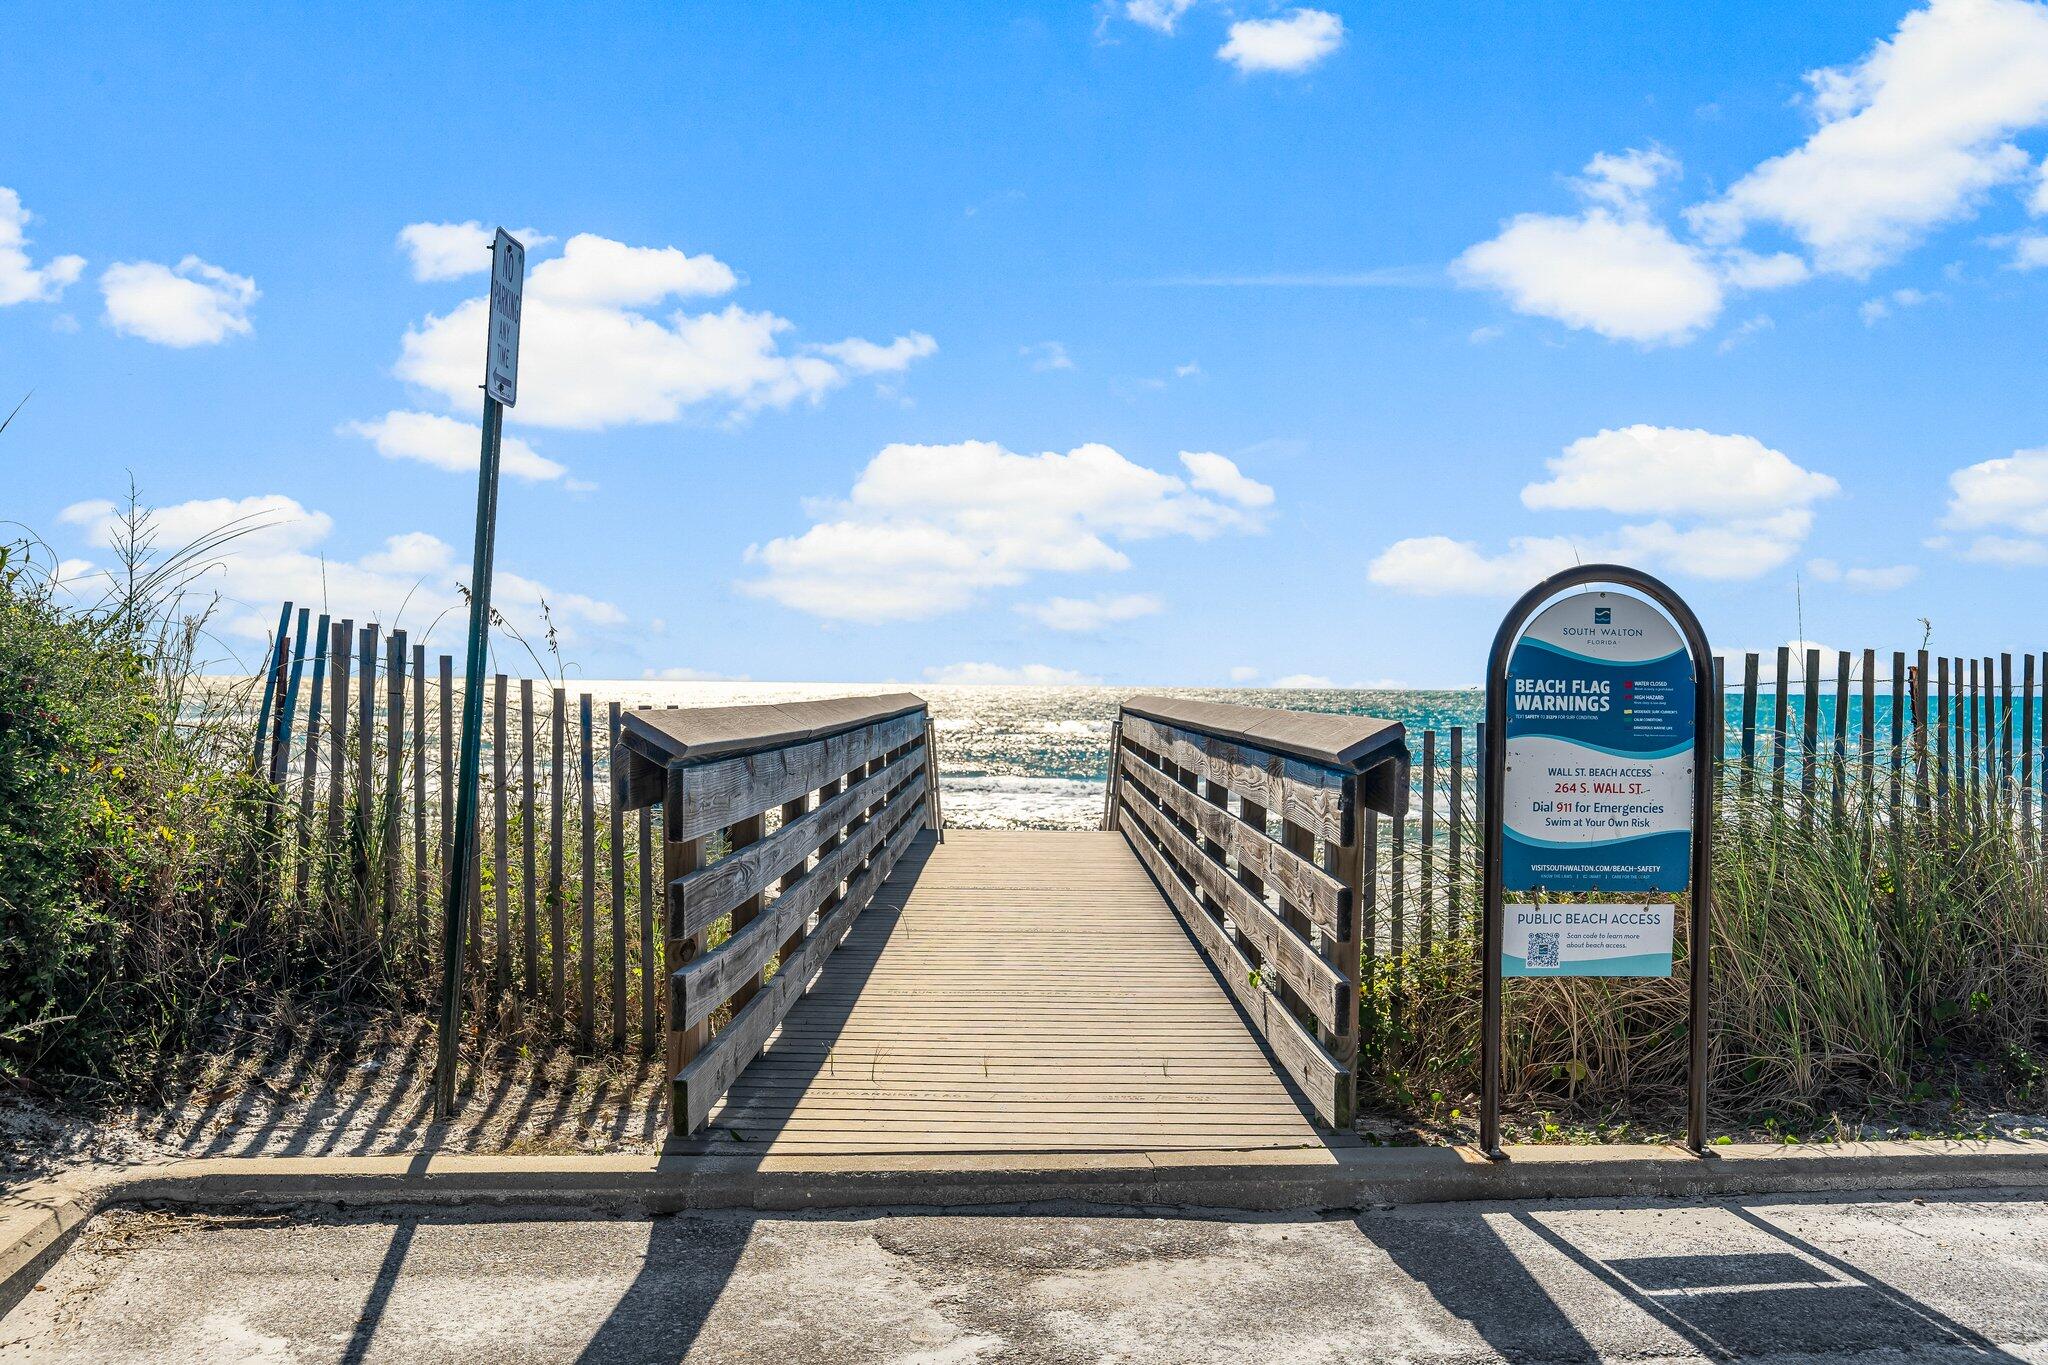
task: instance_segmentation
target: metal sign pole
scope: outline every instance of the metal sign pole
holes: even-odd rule
[[[477,845],[482,728],[483,679],[487,661],[503,410],[515,398],[519,309],[523,278],[523,248],[500,228],[493,246],[491,318],[480,457],[477,516],[469,598],[469,618],[455,821],[444,903],[442,992],[435,1087],[437,1116],[445,1121],[454,1114],[463,980],[464,919],[471,895],[471,869]]]
[[[1482,1003],[1480,1151],[1491,1160],[1505,1159],[1500,1142],[1500,1112],[1503,1071],[1504,828],[1506,811],[1507,689],[1511,653],[1540,607],[1568,590],[1598,584],[1625,588],[1641,594],[1672,618],[1690,656],[1694,678],[1691,846],[1688,873],[1690,903],[1688,957],[1688,1147],[1697,1155],[1705,1156],[1710,983],[1711,879],[1715,771],[1719,759],[1720,695],[1714,688],[1713,654],[1699,620],[1683,600],[1658,579],[1626,566],[1597,563],[1559,572],[1525,593],[1506,614],[1493,643],[1487,664],[1482,806],[1484,848],[1482,866]]]

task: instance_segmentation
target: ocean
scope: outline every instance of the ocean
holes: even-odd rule
[[[1120,701],[1139,692],[1193,699],[1376,716],[1401,721],[1413,730],[1477,724],[1484,706],[1479,690],[1225,689],[970,685],[749,683],[607,680],[571,683],[572,694],[588,691],[599,704],[615,699],[625,706],[706,706],[745,704],[910,690],[928,701],[937,733],[946,823],[965,828],[1083,829],[1097,827],[1103,813],[1110,732]]]
[[[588,692],[600,717],[610,700],[625,706],[691,707],[752,704],[911,690],[929,702],[938,734],[945,815],[949,824],[970,828],[1084,829],[1097,827],[1104,805],[1110,729],[1122,699],[1143,692],[1190,699],[1381,717],[1405,723],[1420,768],[1422,730],[1467,727],[1467,763],[1477,762],[1476,729],[1484,713],[1481,690],[1160,688],[1074,686],[800,683],[570,679],[566,687],[571,699]],[[1831,686],[1821,693],[1815,717],[1818,752],[1824,757],[1833,743],[1835,704]],[[1725,747],[1731,761],[1739,750],[1742,701],[1739,692],[1726,693]],[[1788,746],[1795,781],[1803,720],[1796,682],[1788,709]],[[1760,752],[1766,752],[1774,722],[1771,689],[1767,684],[1756,701]],[[1881,690],[1875,705],[1880,760],[1889,744],[1891,703]],[[1847,720],[1851,752],[1858,746],[1863,726],[1861,699],[1852,694]],[[254,707],[251,679],[215,679]],[[1439,755],[1448,762],[1447,735]]]

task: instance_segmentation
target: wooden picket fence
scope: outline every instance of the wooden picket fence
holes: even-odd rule
[[[590,694],[497,672],[487,683],[479,839],[466,920],[465,977],[483,1027],[515,1026],[533,1036],[567,1042],[585,1054],[659,1051],[662,1035],[661,947],[656,918],[660,810],[627,813],[612,799],[612,768],[622,712],[617,701],[598,709]],[[350,927],[387,970],[424,989],[437,978],[454,806],[462,695],[453,658],[410,643],[405,632],[312,615],[287,603],[269,656],[251,768],[273,787],[280,818],[273,863],[281,912],[287,921],[315,916]]]
[[[2038,855],[2048,843],[2048,776],[2041,768],[2048,755],[2048,653],[1948,656],[1893,651],[1886,670],[1878,651],[1797,651],[1781,646],[1768,674],[1758,652],[1743,656],[1741,680],[1730,684],[1716,659],[1716,676],[1733,717],[1725,734],[1701,745],[1717,757],[1718,789],[1729,806],[1783,810],[1803,820],[1842,818],[1852,807],[1884,817],[1894,829],[1907,809],[1928,811],[1939,822],[2006,822],[2022,832]],[[1408,816],[1367,832],[1381,915],[1364,951],[1401,957],[1414,948],[1478,933],[1480,871],[1479,791],[1484,724],[1411,731],[1413,797]]]
[[[620,705],[499,673],[489,680],[476,892],[466,918],[467,979],[486,1025],[509,1021],[587,1052],[657,1052],[664,1030],[660,808],[624,811],[611,794]],[[253,768],[271,781],[284,816],[278,871],[286,913],[345,916],[394,970],[423,985],[435,981],[461,701],[452,658],[409,643],[406,635],[285,606],[270,657]],[[1780,650],[1768,675],[1758,653],[1744,655],[1740,681],[1724,681],[1728,731],[1701,745],[1716,756],[1722,800],[1814,818],[1855,808],[1896,822],[1905,809],[1928,811],[1939,821],[2007,821],[2043,851],[2048,737],[2048,653],[1948,656],[1914,653],[1838,652]],[[1477,818],[1484,726],[1410,730],[1412,796],[1405,819],[1369,813],[1363,837],[1367,902],[1362,952],[1393,957],[1477,934],[1480,841]]]

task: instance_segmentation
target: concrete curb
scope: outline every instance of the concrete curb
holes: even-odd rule
[[[1092,1154],[937,1154],[812,1157],[744,1155],[269,1157],[192,1160],[77,1173],[31,1185],[0,1200],[0,1314],[17,1304],[92,1215],[115,1204],[222,1210],[322,1205],[359,1210],[395,1207],[637,1214],[716,1209],[948,1208],[1056,1203],[1119,1207],[1305,1212],[1458,1201],[1717,1197],[1797,1193],[2048,1186],[2048,1140],[1718,1147],[1704,1160],[1670,1147],[1512,1147],[1507,1162],[1491,1163],[1464,1148],[1389,1148]]]

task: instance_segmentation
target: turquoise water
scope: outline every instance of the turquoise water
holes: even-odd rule
[[[924,684],[745,683],[595,680],[569,684],[570,705],[584,692],[592,696],[601,732],[606,703],[616,700],[624,706],[713,706],[913,690],[930,703],[939,740],[943,793],[949,822],[968,827],[1084,828],[1099,821],[1104,796],[1110,731],[1121,701],[1143,689],[1102,687],[966,686]],[[1450,728],[1464,727],[1466,763],[1475,763],[1483,700],[1479,690],[1337,689],[1181,689],[1149,689],[1172,697],[1382,717],[1404,723],[1419,764],[1425,730],[1439,731],[1439,761],[1448,764]],[[1787,777],[1797,783],[1804,731],[1799,686],[1795,679],[1787,712]],[[1880,680],[1873,715],[1877,756],[1882,763],[1891,746],[1890,680]],[[1816,750],[1825,759],[1835,744],[1836,698],[1823,691],[1815,709]],[[1776,714],[1769,684],[1757,699],[1758,754],[1768,763]],[[1742,698],[1731,692],[1727,697],[1725,744],[1731,760],[1740,754]],[[1847,709],[1847,748],[1853,759],[1860,751],[1865,723],[1860,695],[1850,696]],[[548,688],[536,689],[545,707]]]

